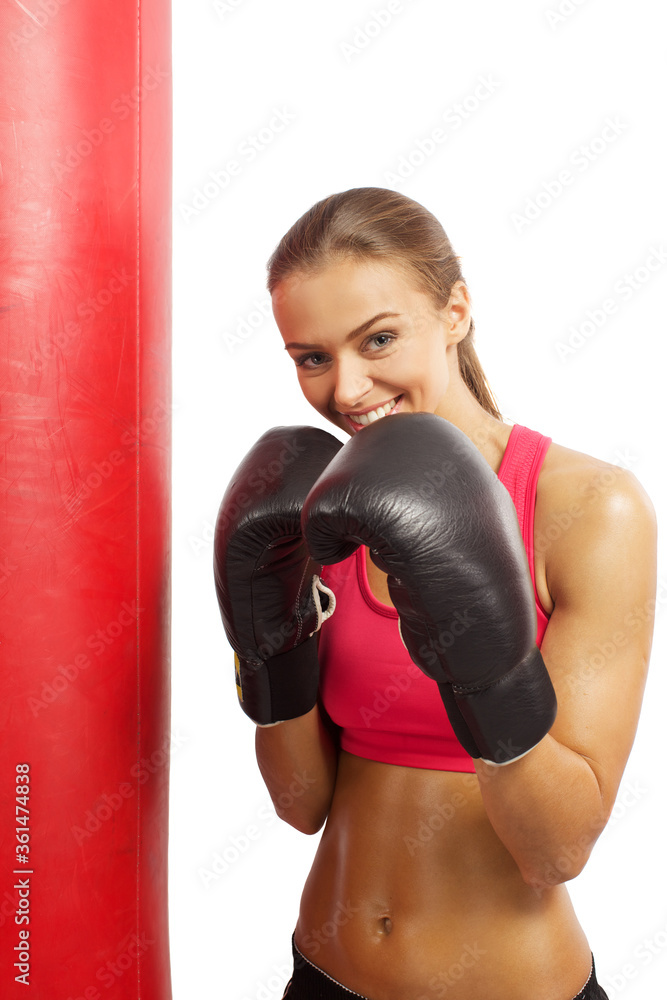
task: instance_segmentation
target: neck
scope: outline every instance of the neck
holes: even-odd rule
[[[455,425],[467,435],[497,474],[511,431],[511,426],[494,417],[484,409],[462,380],[457,370],[451,379],[445,395],[436,409],[436,413]]]

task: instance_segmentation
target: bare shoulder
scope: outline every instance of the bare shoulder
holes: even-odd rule
[[[576,571],[584,566],[600,549],[618,549],[627,554],[632,545],[640,547],[634,551],[649,558],[654,544],[656,528],[654,508],[648,495],[633,472],[622,466],[552,443],[547,452],[538,480],[534,531],[536,583],[547,614],[552,611],[557,589],[563,589]]]
[[[538,498],[548,507],[561,508],[565,505],[578,501],[585,504],[598,499],[623,505],[630,504],[654,517],[653,507],[649,498],[636,476],[629,469],[565,447],[553,442],[547,451],[538,482]]]

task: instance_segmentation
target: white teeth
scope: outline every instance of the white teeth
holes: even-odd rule
[[[365,426],[386,415],[396,404],[396,399],[392,399],[381,407],[363,414],[358,415],[348,414],[349,418],[354,422],[359,424]]]

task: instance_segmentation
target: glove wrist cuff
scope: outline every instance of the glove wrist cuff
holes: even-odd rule
[[[556,718],[557,704],[553,685],[539,650],[536,646],[516,667],[489,687],[475,691],[452,684],[457,706],[479,750],[479,756],[492,766],[510,763],[531,751],[550,730]]]
[[[242,709],[256,724],[265,726],[299,717],[312,710],[318,700],[319,670],[316,633],[304,642],[290,650],[272,657],[258,664],[242,660],[235,654],[237,692]]]

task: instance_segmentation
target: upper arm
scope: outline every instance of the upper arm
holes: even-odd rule
[[[603,487],[598,463],[575,477],[581,512],[545,553],[545,573],[554,607],[540,648],[557,694],[558,713],[550,736],[587,759],[599,782],[605,815],[609,816],[636,732],[646,678],[652,638],[656,588],[656,525],[652,504],[633,474],[615,467],[611,485]],[[555,488],[551,505],[564,510],[568,494],[571,502],[573,483],[571,478],[566,488]]]

